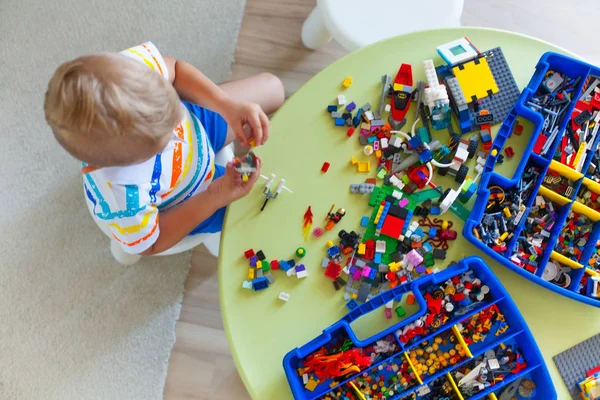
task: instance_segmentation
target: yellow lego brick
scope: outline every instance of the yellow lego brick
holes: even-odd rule
[[[360,243],[358,247],[357,253],[360,255],[364,255],[366,251],[366,244],[364,243]]]
[[[351,77],[346,77],[342,83],[342,85],[344,88],[348,88],[352,85],[353,81]]]
[[[402,91],[404,89],[404,85],[402,84],[394,83],[393,90],[396,91]]]
[[[254,279],[255,275],[255,269],[253,268],[249,268],[248,273],[248,279]]]
[[[314,391],[318,383],[318,382],[312,379],[309,379],[309,380],[305,386],[305,390],[306,389],[310,391]]]
[[[398,271],[401,265],[399,262],[393,262],[388,264],[389,270],[394,273]]]
[[[460,68],[455,66],[452,70],[455,77],[456,77],[465,97],[468,102],[487,97],[490,93],[494,94],[500,92],[485,57],[484,57],[463,64]]]
[[[366,161],[368,162],[358,162],[357,168],[358,172],[370,172],[370,161]]]
[[[378,159],[381,158],[382,154],[382,151],[380,150],[376,150],[375,153],[375,155]]]
[[[358,163],[357,159],[353,156],[352,158],[351,156],[350,162],[352,165],[356,165]]]

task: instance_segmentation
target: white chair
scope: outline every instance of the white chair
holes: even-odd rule
[[[213,234],[199,234],[191,236],[187,236],[178,243],[169,249],[156,255],[163,256],[175,254],[187,251],[203,243],[210,253],[217,257],[219,253],[221,231]],[[116,261],[124,265],[130,265],[134,264],[140,260],[141,255],[137,255],[126,253],[121,247],[113,238],[107,223],[99,220],[93,216],[93,207],[88,200],[86,203],[94,221],[98,226],[110,239],[110,251]],[[225,165],[234,158],[233,143],[220,150],[215,157],[215,163],[218,165]]]
[[[460,26],[460,20],[465,0],[372,0],[368,1],[360,0],[317,0],[317,5],[303,24],[301,37],[305,46],[312,49],[318,49],[330,41],[332,37],[348,50],[353,51],[375,42],[404,33],[429,29]]]

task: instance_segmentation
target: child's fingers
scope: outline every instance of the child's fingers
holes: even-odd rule
[[[257,145],[263,143],[263,134],[262,123],[258,113],[257,113],[250,115],[249,122],[250,126],[252,129],[254,141]]]
[[[262,126],[263,134],[262,145],[266,142],[269,137],[270,131],[270,123],[269,119],[265,113],[261,111],[260,116],[260,118]]]

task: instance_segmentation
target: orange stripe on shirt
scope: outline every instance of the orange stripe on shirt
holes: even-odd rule
[[[178,180],[174,185],[172,184],[171,188],[167,192],[162,194],[161,197],[163,199],[170,195],[178,186],[181,182],[187,175],[190,169],[192,162],[194,152],[192,147],[190,147],[188,153],[186,160],[183,166],[183,172],[180,176]],[[188,133],[187,142],[191,144],[193,140],[192,133],[189,121],[186,121],[186,129]],[[182,134],[183,137],[183,131]]]
[[[177,142],[174,149],[172,165],[172,176],[170,186],[172,188],[174,187],[178,180],[182,171],[182,166],[183,162],[182,155],[182,142]],[[184,140],[183,127],[181,123],[175,130],[175,132],[180,139]]]
[[[152,236],[152,235],[156,230],[158,226],[158,217],[151,231],[145,236],[133,242],[128,243],[121,240],[113,233],[113,236],[117,241],[130,247],[132,247],[142,242]]]
[[[142,45],[148,52],[156,63],[161,74],[162,75],[164,76],[160,63],[158,61],[152,53],[150,49],[146,46],[143,43]]]

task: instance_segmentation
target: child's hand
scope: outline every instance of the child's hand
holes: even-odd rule
[[[258,146],[265,143],[269,136],[270,121],[267,116],[259,105],[255,103],[243,101],[232,101],[227,108],[227,111],[222,114],[224,118],[235,133],[237,138],[242,145],[248,145],[249,140],[244,130],[244,125],[248,125],[250,136],[254,141],[254,145]]]
[[[260,175],[261,161],[258,156],[256,159],[256,170],[249,175],[247,182],[243,182],[242,179],[241,174],[237,172],[231,162],[227,164],[225,174],[221,177],[213,181],[208,187],[207,191],[224,201],[226,205],[247,195],[251,190]]]

